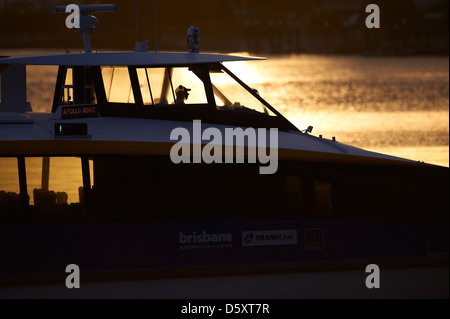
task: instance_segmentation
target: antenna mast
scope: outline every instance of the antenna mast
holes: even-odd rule
[[[135,0],[135,31],[136,35],[135,44],[135,52],[148,52],[149,50],[148,40],[146,40],[143,42],[142,43],[138,42],[138,0]]]
[[[89,37],[89,33],[93,33],[95,26],[99,23],[98,19],[90,15],[91,13],[102,12],[110,12],[117,11],[117,7],[114,5],[81,5],[83,6],[78,6],[80,15],[79,17],[80,21],[80,24],[76,31],[82,34],[84,44],[86,53],[92,53],[92,50]],[[51,13],[66,13],[66,6],[53,6],[49,9]]]
[[[157,2],[158,1],[154,0],[154,13],[155,17],[154,15],[155,25],[155,52],[158,52],[157,34]]]
[[[138,43],[138,0],[135,0],[135,34],[136,32],[135,38],[136,36],[135,42]]]

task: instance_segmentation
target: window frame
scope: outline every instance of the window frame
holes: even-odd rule
[[[21,206],[20,211],[22,215],[27,212],[27,211],[30,206],[30,198],[28,190],[26,163],[26,158],[78,158],[81,162],[81,172],[83,192],[83,196],[84,198],[83,203],[80,202],[84,214],[91,215],[92,192],[90,174],[90,165],[89,160],[90,156],[84,155],[39,155],[41,156],[33,155],[21,155],[17,156],[1,156],[0,158],[17,158],[17,164],[19,184],[19,194]],[[42,185],[48,184],[48,177],[43,176]]]

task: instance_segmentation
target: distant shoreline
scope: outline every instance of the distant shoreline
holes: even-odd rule
[[[383,52],[361,52],[357,51],[339,52],[315,51],[289,51],[285,52],[269,51],[253,51],[225,50],[210,48],[205,50],[200,51],[203,53],[216,53],[233,54],[237,52],[244,52],[249,55],[255,56],[259,56],[263,55],[272,56],[307,55],[343,56],[355,56],[378,57],[434,57],[450,57],[450,52],[413,52],[405,53]],[[10,54],[13,55],[18,51],[40,52],[47,53],[52,52],[56,54],[61,53],[66,53],[65,48],[54,46],[46,46],[48,47],[28,45],[30,46],[0,46],[0,55]],[[93,51],[134,51],[134,48],[130,47],[118,47],[114,48],[108,47],[96,47]],[[180,48],[163,47],[162,51],[185,52],[186,50],[178,49]],[[77,48],[67,48],[70,53],[77,53],[83,51],[82,46]],[[151,47],[149,52],[153,51]]]

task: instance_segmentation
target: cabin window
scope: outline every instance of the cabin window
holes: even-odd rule
[[[222,71],[215,71],[210,73],[211,80],[216,103],[218,110],[233,111],[248,113],[263,114],[274,116],[274,114],[266,108],[264,104],[262,103],[243,87],[230,76]]]
[[[154,105],[167,104],[172,104],[174,101],[173,94],[173,90],[171,82],[171,77],[173,73],[173,69],[167,68],[146,68],[149,75],[149,79],[151,90],[153,97],[153,101]]]
[[[63,78],[62,88],[59,105],[92,105],[97,104],[97,97],[94,82],[93,69],[89,67],[76,66],[78,67],[68,67],[66,68],[62,67],[64,79]]]
[[[175,68],[173,74],[172,81],[175,92],[176,104],[207,104],[207,99],[203,82],[197,77],[193,71],[187,68]],[[187,99],[183,99],[177,91],[181,90],[180,86],[185,88],[189,90]]]
[[[117,103],[135,103],[134,96],[132,90],[131,82],[128,69],[127,67],[102,67],[102,73],[106,95],[108,102]]]
[[[154,101],[152,93],[150,89],[151,85],[150,84],[149,74],[148,69],[143,68],[139,68],[137,69],[136,69],[139,82],[139,85],[144,106],[145,105],[153,105]]]
[[[86,67],[84,71],[84,78],[85,84],[84,82],[85,96],[85,100],[86,98],[85,104],[97,104],[97,97],[95,88],[94,83],[94,76],[93,74],[94,70],[88,67]]]
[[[203,83],[196,75],[187,68],[137,68],[136,71],[139,83],[139,87],[144,105],[160,105],[203,104],[207,103],[206,95]],[[102,73],[107,100],[109,103],[119,103],[134,104],[135,102],[129,71],[127,67],[102,67]],[[179,86],[183,86],[183,91],[187,93],[187,100],[179,92]]]
[[[70,223],[82,221],[85,215],[86,209],[85,185],[92,186],[87,182],[92,181],[93,174],[92,167],[87,158],[83,161],[80,157],[26,157],[21,161],[16,158],[0,158],[0,223],[15,224]],[[89,179],[83,177],[83,168],[86,172],[85,176],[89,174]],[[23,187],[25,195],[21,196],[20,191]],[[19,173],[19,169],[23,170],[22,176]],[[23,177],[19,181],[19,175]]]
[[[80,157],[27,157],[26,162],[27,186],[30,199],[30,205],[29,210],[34,218],[34,222],[45,223],[71,223],[81,221],[83,217],[84,191],[83,185],[82,162]],[[92,165],[90,165],[90,179],[92,182]]]
[[[206,94],[203,82],[191,70],[187,68],[138,68],[136,69],[144,105],[172,105],[207,104]]]
[[[42,198],[48,199],[52,204],[73,204],[80,203],[80,199],[81,193],[80,188],[83,184],[81,162],[80,158],[72,157],[31,157],[26,159],[27,184],[30,197],[30,205],[38,205],[43,202]]]
[[[4,217],[10,213],[16,213],[20,211],[20,200],[19,193],[20,191],[19,182],[18,165],[17,158],[8,158],[0,157],[0,218]]]
[[[61,105],[69,105],[73,104],[73,98],[74,94],[73,89],[73,73],[72,68],[67,68],[63,88],[62,86],[63,93],[61,97],[62,98]]]
[[[8,158],[0,157],[0,191],[11,192],[19,192],[19,184],[18,171],[17,158]]]
[[[172,68],[136,68],[139,84],[144,105],[161,105],[174,104],[174,93],[172,82],[173,72]]]
[[[278,202],[279,209],[289,216],[294,217],[304,216],[308,211],[308,207],[305,201],[305,187],[303,179],[299,176],[283,174],[278,177],[278,189],[277,187],[279,201]]]
[[[178,68],[136,68],[138,83],[144,106],[163,106],[172,105],[207,104],[207,100],[205,88],[203,83],[195,72],[186,67]],[[119,103],[134,104],[135,100],[129,71],[127,67],[102,67],[102,73],[107,100],[109,103]]]
[[[249,164],[231,164],[227,165],[218,165],[212,166],[209,174],[213,176],[212,184],[215,191],[214,194],[215,205],[210,214],[217,219],[248,219],[252,218],[261,219],[270,219],[280,212],[277,208],[275,201],[276,197],[273,190],[273,175],[259,175],[258,166]]]
[[[332,190],[332,184],[328,182],[318,180],[314,180],[314,197],[315,211],[318,216],[323,218],[330,217],[333,211]]]

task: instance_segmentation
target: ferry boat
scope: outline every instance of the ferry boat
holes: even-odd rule
[[[12,286],[59,285],[65,290],[66,266],[75,264],[81,269],[81,283],[108,280],[143,280],[198,277],[276,274],[301,274],[356,271],[358,283],[364,291],[369,291],[364,284],[366,265],[375,264],[382,269],[420,269],[426,272],[444,268],[447,277],[425,281],[430,277],[408,275],[405,281],[424,280],[431,295],[448,295],[449,168],[372,152],[313,135],[312,128],[300,130],[225,66],[223,62],[262,60],[254,57],[199,53],[198,29],[189,29],[189,52],[148,52],[148,44],[137,44],[135,52],[93,52],[88,39],[96,20],[89,13],[116,10],[115,5],[80,6],[85,52],[50,55],[0,57],[1,86],[0,129],[0,284],[4,297]],[[26,69],[27,65],[58,66],[51,114],[34,113],[26,98]],[[411,294],[411,284],[396,288],[399,297]],[[255,151],[266,156],[265,165],[250,160]],[[204,154],[214,149],[213,161],[196,157],[196,149]],[[217,134],[224,136],[231,132],[236,136],[224,141],[211,140]],[[175,129],[187,132],[192,139],[180,141]],[[276,154],[276,164],[267,162],[267,153]],[[261,174],[261,170],[273,164],[277,170]],[[172,159],[187,150],[180,163]],[[65,7],[53,7],[53,12],[65,12]],[[267,141],[262,153],[258,144]],[[310,292],[320,288],[308,286]],[[246,137],[237,139],[239,132]]]

